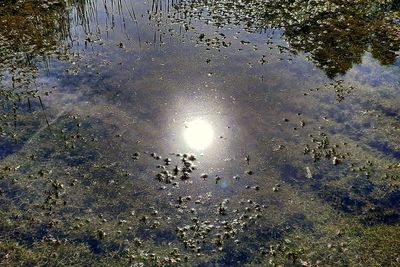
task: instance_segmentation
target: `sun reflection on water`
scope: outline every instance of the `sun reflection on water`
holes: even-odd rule
[[[203,150],[207,148],[212,142],[214,138],[214,132],[213,128],[210,123],[202,119],[199,118],[186,123],[185,128],[183,133],[183,137],[187,145],[191,148],[197,150]]]

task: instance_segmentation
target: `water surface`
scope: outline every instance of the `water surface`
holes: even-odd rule
[[[42,4],[26,0],[0,3],[0,100],[1,106],[0,195],[0,261],[2,265],[95,266],[397,266],[400,262],[399,248],[400,196],[400,117],[399,4],[395,1],[227,1],[120,1],[100,0],[48,1]]]

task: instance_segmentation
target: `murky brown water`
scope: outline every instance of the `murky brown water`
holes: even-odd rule
[[[400,70],[399,51],[400,41],[399,4],[395,1],[274,1],[82,1],[49,1],[38,4],[29,0],[15,1],[8,0],[0,4],[0,102],[2,107],[0,117],[0,207],[0,264],[6,266],[341,266],[399,266],[400,170]]]

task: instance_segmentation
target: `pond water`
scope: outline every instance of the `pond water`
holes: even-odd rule
[[[400,266],[400,226],[400,3],[395,0],[353,1],[173,0],[132,1],[122,0],[49,0],[38,3],[31,0],[5,0],[0,5],[0,215],[0,265],[13,266]]]

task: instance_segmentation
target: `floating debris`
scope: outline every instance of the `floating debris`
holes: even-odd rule
[[[275,193],[276,192],[280,190],[280,186],[282,186],[280,184],[276,184],[272,189]]]
[[[246,170],[246,172],[245,173],[249,175],[253,175],[255,173],[251,170]]]
[[[313,178],[313,176],[309,167],[307,165],[306,170],[306,178],[311,179]]]
[[[205,179],[208,178],[208,175],[204,173],[202,175],[201,173],[201,178]]]
[[[248,155],[246,155],[245,158],[246,161],[249,166],[250,159],[250,156]]]
[[[340,159],[336,157],[333,157],[332,161],[333,165],[338,165],[340,163]]]

